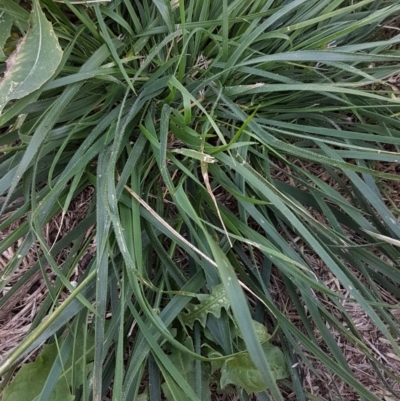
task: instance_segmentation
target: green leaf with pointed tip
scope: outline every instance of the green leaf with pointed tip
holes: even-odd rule
[[[228,298],[226,296],[226,292],[224,286],[221,284],[214,287],[211,294],[200,294],[196,296],[200,302],[199,304],[190,304],[186,307],[189,313],[185,314],[183,319],[186,325],[192,328],[195,321],[198,320],[204,328],[206,324],[207,315],[211,313],[218,318],[220,317],[222,308],[228,309],[230,305]]]
[[[228,384],[233,384],[243,388],[248,392],[258,392],[265,391],[267,387],[260,373],[252,361],[247,351],[246,352],[227,359],[221,369],[221,379],[220,384],[222,388]],[[269,343],[265,343],[262,347],[269,364],[271,370],[276,380],[283,379],[289,376],[289,372],[283,352],[278,347],[274,346]]]
[[[10,100],[19,99],[33,92],[41,87],[52,76],[59,64],[63,53],[51,24],[46,18],[40,7],[38,0],[33,1],[33,10],[31,14],[31,28],[20,42],[15,51],[7,60],[7,69],[0,83],[0,114],[5,106]]]

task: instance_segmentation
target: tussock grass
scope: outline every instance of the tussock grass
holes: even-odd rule
[[[0,116],[0,187],[3,216],[0,229],[4,231],[23,216],[26,220],[0,241],[0,253],[22,238],[19,249],[2,269],[3,290],[35,243],[42,252],[19,283],[41,270],[51,269],[55,277],[24,341],[0,361],[2,375],[42,343],[63,337],[59,355],[68,355],[88,369],[83,381],[71,380],[71,391],[83,400],[101,400],[110,386],[113,400],[144,399],[161,400],[164,393],[170,399],[204,400],[211,369],[239,352],[249,356],[267,389],[254,395],[258,400],[317,400],[327,396],[311,389],[303,373],[308,371],[323,382],[327,376],[334,378],[331,397],[340,396],[342,384],[361,400],[380,400],[376,387],[384,388],[388,396],[398,385],[399,376],[365,339],[365,333],[355,321],[361,310],[391,354],[400,357],[398,317],[393,311],[399,298],[399,205],[397,195],[388,190],[400,178],[393,168],[400,161],[400,102],[394,82],[399,73],[399,34],[389,39],[374,39],[378,26],[399,13],[400,5],[391,1],[296,0],[292,1],[132,1],[124,0],[88,5],[42,0],[42,7],[54,28],[65,56],[52,79],[32,94],[8,105]],[[63,217],[74,198],[91,186],[96,191],[80,224],[60,232],[51,244],[42,229],[60,211]],[[285,359],[286,379],[276,382],[276,368],[253,320],[265,324]],[[378,382],[371,386],[360,382],[351,360],[338,343],[344,341],[371,366]],[[221,309],[212,304],[189,326],[184,319],[218,287],[227,304]],[[96,253],[75,288],[70,282],[74,271],[95,240]],[[82,326],[88,327],[83,336],[87,351],[83,356],[73,352]],[[47,399],[57,380],[47,380],[40,399]],[[63,371],[57,358],[48,378],[58,378]],[[0,308],[15,294],[16,284],[0,301]],[[56,256],[64,248],[71,249],[61,264],[57,263]],[[248,393],[238,386],[235,390],[246,400]],[[193,370],[189,376],[178,362]]]

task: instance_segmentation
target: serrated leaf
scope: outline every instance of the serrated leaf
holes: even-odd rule
[[[41,392],[41,391],[58,353],[57,345],[54,343],[50,345],[44,345],[43,350],[38,356],[34,362],[23,365],[12,382],[4,391],[4,400],[11,401],[26,401],[29,394],[29,399],[35,399]],[[68,384],[65,380],[59,380],[55,387],[49,401],[73,401],[75,398],[70,392]]]
[[[204,328],[206,324],[207,315],[211,313],[218,318],[221,316],[221,309],[223,308],[228,309],[230,305],[228,298],[226,296],[226,292],[224,286],[221,284],[214,287],[211,294],[200,294],[196,296],[200,302],[199,304],[190,304],[186,307],[189,313],[186,314],[183,319],[188,326],[192,328],[195,321],[198,320]]]
[[[267,387],[259,371],[254,364],[247,351],[245,353],[237,355],[226,360],[221,369],[221,379],[220,384],[222,388],[228,384],[233,384],[243,388],[249,393],[265,391]],[[279,348],[268,343],[265,343],[262,348],[269,363],[272,372],[276,380],[282,379],[289,376],[289,372],[283,352]]]
[[[7,60],[7,69],[0,83],[0,114],[5,106],[10,100],[19,99],[29,94],[38,89],[52,76],[59,64],[63,53],[54,32],[51,24],[46,18],[40,7],[38,0],[33,1],[33,9],[30,20],[32,26],[18,45],[15,51]]]
[[[185,379],[188,384],[194,389],[196,384],[195,369],[195,360],[188,354],[180,351],[173,347],[170,347],[171,354],[169,357],[171,361]],[[184,391],[180,389],[172,378],[165,377],[166,381],[162,386],[164,394],[168,401],[183,400],[187,400],[187,395],[185,395]],[[211,394],[209,386],[209,366],[203,363],[201,379],[201,388],[202,390],[200,399],[203,401],[209,401],[211,398]],[[183,343],[188,349],[192,351],[194,350],[191,338],[187,337]]]

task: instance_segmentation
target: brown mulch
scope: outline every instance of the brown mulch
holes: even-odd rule
[[[29,330],[38,308],[49,292],[40,269],[28,282],[15,293],[0,311],[0,358],[4,357],[6,354],[22,342]],[[52,247],[59,239],[78,224],[86,215],[95,189],[89,187],[72,200],[69,209],[64,216],[60,213],[53,217],[43,229],[45,235],[48,240],[48,246]],[[34,264],[37,260],[37,253],[40,247],[36,244],[21,261],[21,265],[8,281],[7,285],[0,294],[0,298],[4,296]],[[21,238],[0,255],[0,275],[9,261],[15,255],[23,240]],[[55,258],[57,266],[61,267],[69,251],[69,247],[61,251]],[[8,236],[24,220],[20,220],[9,227],[7,231],[0,232],[0,241]],[[47,266],[46,271],[48,281],[53,282],[56,277],[55,273]],[[69,279],[73,286],[83,272],[76,271]],[[94,245],[90,250],[94,252]],[[81,259],[87,258],[87,254]],[[62,298],[68,294],[62,294]],[[5,215],[4,219],[9,216]]]
[[[384,372],[371,362],[357,344],[352,343],[344,336],[332,327],[327,326],[343,354],[355,377],[367,389],[380,399],[389,401],[400,398],[400,359],[385,336],[379,331],[372,320],[358,304],[346,299],[341,303],[346,312],[361,335],[364,342],[372,356],[386,368],[389,373]],[[339,400],[356,401],[360,399],[355,390],[344,383],[337,377],[333,377],[327,368],[319,361],[303,350],[312,363],[314,371],[310,370],[304,363],[300,367],[306,391],[317,397],[327,401]],[[319,277],[329,289],[346,298],[350,298],[349,294],[317,255],[292,232],[295,244]],[[295,325],[301,320],[289,296],[286,292],[284,283],[279,279],[279,273],[272,276],[274,286],[271,293],[275,301]],[[320,165],[292,159],[293,164],[321,179],[337,191],[346,199],[350,201],[349,195],[344,191]],[[400,211],[400,182],[380,182],[381,187],[386,195],[385,203],[393,210]],[[275,159],[275,166],[272,170],[272,176],[277,180],[302,188],[292,177],[296,175],[286,163]],[[400,301],[376,284],[382,297],[382,301],[393,306],[392,315],[398,320],[400,316]],[[341,314],[325,295],[317,294],[319,299],[330,313],[334,316],[346,327],[346,323]],[[375,166],[377,171],[395,173],[398,167],[392,164],[378,162]],[[313,326],[314,334],[320,347],[329,355],[329,351],[320,334],[317,327]],[[320,212],[308,208],[311,215],[327,227],[329,223]],[[348,266],[353,275],[368,288],[368,284],[360,272]],[[357,243],[361,244],[358,237],[345,227],[345,232]],[[351,189],[351,184],[347,177],[341,176],[347,188]],[[295,399],[295,393],[287,395],[288,400]],[[385,379],[386,385],[382,380],[379,374]],[[303,332],[303,326],[297,327]],[[377,256],[386,259],[383,255]],[[397,343],[400,347],[400,338]]]

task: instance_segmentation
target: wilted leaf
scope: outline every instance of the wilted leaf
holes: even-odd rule
[[[46,18],[40,7],[38,0],[33,1],[33,10],[31,14],[31,27],[24,38],[19,43],[16,50],[7,60],[7,69],[0,83],[0,114],[5,106],[10,100],[19,99],[31,93],[39,88],[52,76],[59,64],[63,53],[59,45],[51,24]]]
[[[221,379],[220,383],[222,388],[228,384],[233,384],[243,388],[248,392],[260,392],[266,390],[267,387],[260,373],[252,361],[248,353],[247,352],[227,359],[221,369]],[[267,343],[262,346],[270,366],[276,380],[282,379],[288,377],[289,374],[284,355],[280,349],[268,343]]]
[[[222,308],[228,309],[230,305],[228,298],[226,296],[226,292],[223,285],[221,284],[214,287],[211,294],[202,294],[196,295],[200,302],[199,304],[190,304],[186,307],[189,313],[184,316],[183,320],[189,327],[193,327],[194,322],[197,320],[205,327],[207,316],[210,312],[211,313],[218,318],[220,317]]]

